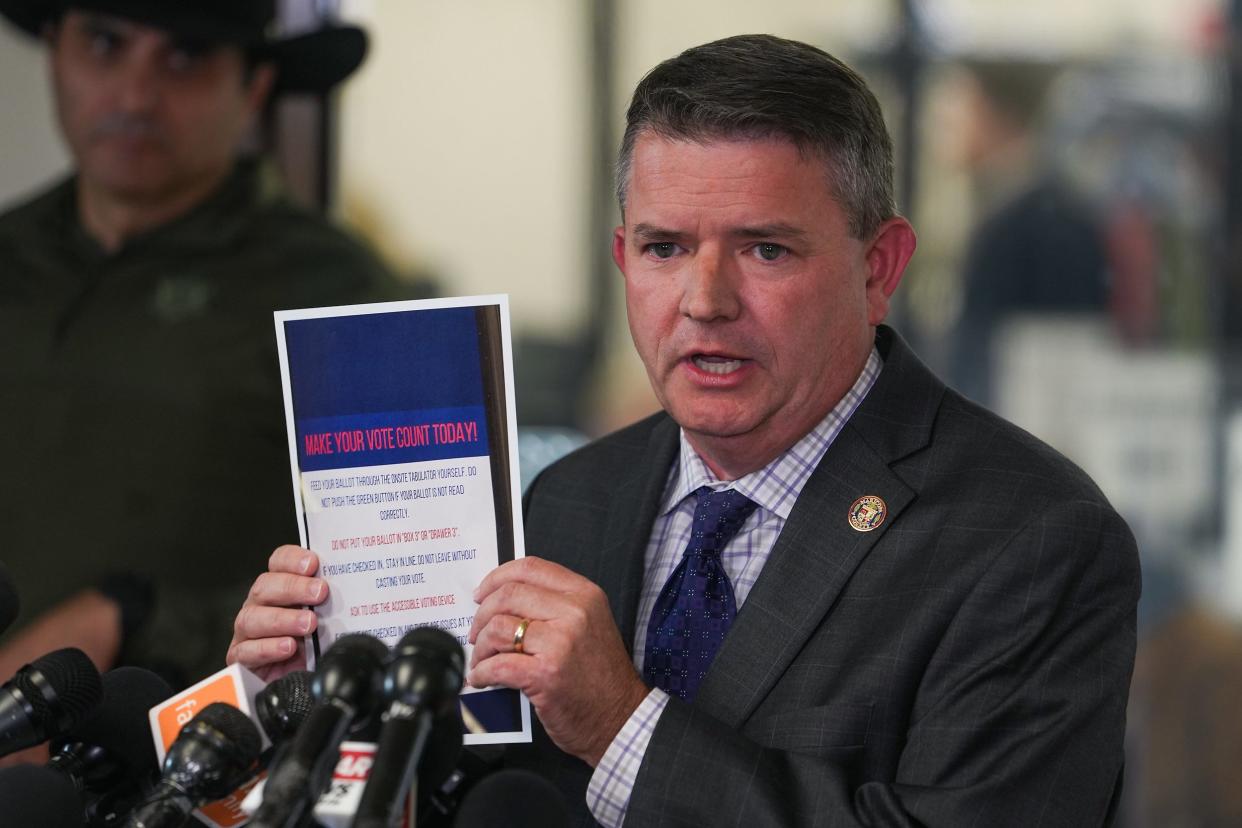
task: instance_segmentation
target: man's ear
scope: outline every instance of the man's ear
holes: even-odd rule
[[[619,270],[624,275],[626,270],[625,233],[625,227],[623,225],[615,227],[612,242],[612,256]]]
[[[868,271],[866,287],[869,325],[875,326],[883,322],[889,311],[891,297],[899,285],[905,269],[915,250],[917,241],[913,228],[905,218],[898,216],[883,222],[873,238],[865,255]]]
[[[247,105],[253,117],[257,117],[262,111],[268,100],[275,82],[277,72],[273,63],[259,63],[252,68],[247,90]]]

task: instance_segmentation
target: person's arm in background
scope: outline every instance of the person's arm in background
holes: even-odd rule
[[[101,672],[111,668],[115,662],[121,646],[122,636],[121,606],[99,590],[92,588],[81,591],[36,617],[33,621],[14,635],[0,651],[0,680],[6,681],[24,665],[52,651],[70,646],[80,648]]]

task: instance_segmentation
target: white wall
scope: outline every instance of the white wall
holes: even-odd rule
[[[586,5],[576,0],[473,0],[462,4],[433,0],[378,0],[345,4],[347,14],[370,28],[373,48],[366,65],[342,95],[340,144],[342,216],[374,238],[400,266],[431,267],[452,294],[511,292],[514,317],[525,326],[557,332],[572,329],[585,305],[588,146],[585,130],[589,103],[583,46]]]
[[[6,23],[0,22],[0,154],[0,210],[15,202],[56,175],[67,167],[66,155],[54,125],[43,53],[37,42],[21,34]]]

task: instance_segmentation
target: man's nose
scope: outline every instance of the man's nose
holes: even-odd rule
[[[123,111],[134,113],[147,112],[154,107],[159,97],[159,81],[158,72],[152,61],[143,57],[137,56],[125,62],[118,70],[118,104]]]
[[[680,308],[681,313],[688,318],[703,322],[734,319],[740,311],[741,305],[737,289],[737,280],[740,275],[723,254],[713,247],[704,246],[699,248],[686,269]]]

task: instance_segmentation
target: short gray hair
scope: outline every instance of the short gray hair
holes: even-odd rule
[[[831,187],[849,218],[851,232],[857,239],[871,236],[882,222],[897,214],[893,192],[892,144],[877,100],[860,76],[837,58],[807,44],[768,35],[744,35],[719,40],[690,49],[656,66],[638,84],[627,112],[626,127],[616,168],[617,198],[624,211],[635,145],[641,133],[650,132],[665,139],[707,142],[714,140],[783,138],[792,142],[801,152],[826,161]]]

